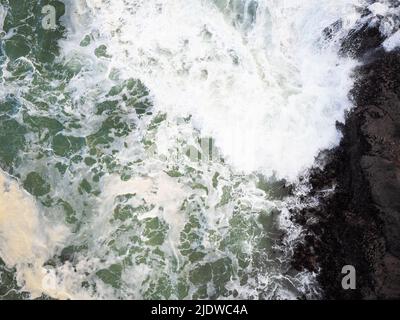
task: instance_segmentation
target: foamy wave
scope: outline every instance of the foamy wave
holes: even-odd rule
[[[70,27],[77,32],[70,35],[70,41],[63,42],[64,54],[69,55],[77,49],[75,38],[81,39],[85,33],[98,34],[97,44],[105,44],[111,57],[107,64],[109,69],[116,68],[126,76],[139,78],[149,87],[154,95],[156,109],[167,113],[171,117],[192,115],[193,125],[201,131],[202,135],[214,137],[217,145],[225,159],[238,170],[247,173],[258,171],[281,178],[294,180],[313,164],[315,156],[323,149],[332,147],[338,143],[340,136],[335,126],[336,121],[344,121],[344,111],[352,107],[346,96],[352,84],[350,73],[355,65],[353,61],[337,58],[337,42],[324,40],[320,31],[341,18],[343,22],[342,36],[354,24],[358,16],[354,6],[359,1],[308,1],[304,2],[292,1],[284,2],[258,1],[253,17],[247,17],[247,21],[236,21],[231,18],[246,14],[252,1],[234,1],[235,5],[228,5],[229,1],[217,1],[222,12],[215,7],[212,2],[194,1],[112,1],[87,0],[83,10],[81,1],[71,12],[84,12],[74,19],[79,26]]]

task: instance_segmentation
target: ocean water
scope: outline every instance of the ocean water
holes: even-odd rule
[[[290,259],[294,244],[301,239],[301,229],[290,222],[288,208],[300,204],[299,196],[307,187],[300,182],[321,150],[337,145],[341,137],[335,126],[352,107],[347,95],[353,84],[352,71],[357,63],[351,59],[338,56],[340,41],[356,24],[366,3],[359,0],[103,0],[0,0],[0,298],[5,299],[240,299],[294,299],[298,297],[319,298],[319,290],[314,273],[291,270]],[[42,8],[49,3],[56,9],[56,29],[44,30]],[[396,47],[396,34],[386,47]],[[374,10],[390,9],[376,6]]]

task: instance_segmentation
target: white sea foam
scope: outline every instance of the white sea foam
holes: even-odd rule
[[[112,57],[108,64],[108,69],[117,68],[126,76],[139,78],[149,87],[154,96],[156,109],[164,111],[171,117],[192,115],[193,125],[201,131],[202,135],[215,137],[217,146],[226,160],[238,170],[247,173],[257,171],[294,181],[302,173],[313,164],[315,156],[323,149],[331,147],[338,143],[340,136],[335,126],[336,121],[344,121],[344,111],[352,107],[346,96],[352,84],[350,74],[355,62],[338,58],[336,42],[323,40],[322,30],[339,19],[343,21],[342,35],[354,24],[358,16],[353,6],[359,1],[258,1],[258,8],[255,15],[235,24],[231,17],[245,13],[252,1],[234,1],[237,12],[230,11],[227,1],[216,1],[223,12],[217,9],[211,1],[184,0],[168,1],[113,1],[88,0],[70,4],[70,12],[81,12],[74,20],[68,40],[61,44],[66,55],[93,52],[93,46],[84,49],[78,48],[78,40],[91,31],[98,35],[97,44],[103,43]],[[77,90],[77,95],[83,95],[82,91]]]
[[[387,4],[388,3],[376,2],[372,4],[371,4],[368,8],[374,16],[375,16],[379,15],[384,16],[388,13],[389,9],[389,8]]]
[[[69,233],[68,229],[62,225],[46,221],[39,211],[37,205],[31,196],[29,195],[13,180],[0,171],[0,256],[9,268],[16,267],[18,284],[26,291],[30,292],[33,298],[38,297],[45,293],[58,298],[64,298],[68,297],[61,290],[53,291],[52,287],[47,285],[51,276],[50,271],[43,267],[44,263],[56,253],[56,250],[61,248]]]
[[[387,39],[385,41],[383,44],[383,48],[384,47],[386,51],[391,51],[399,47],[400,47],[400,30],[399,30],[396,32]]]

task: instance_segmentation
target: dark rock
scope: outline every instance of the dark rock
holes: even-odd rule
[[[356,81],[351,94],[355,107],[351,113],[347,115],[346,124],[339,126],[344,138],[335,150],[324,152],[324,158],[328,160],[323,170],[314,168],[309,181],[312,189],[309,195],[320,199],[320,206],[311,210],[307,208],[294,214],[294,220],[304,226],[308,233],[303,243],[296,249],[293,266],[299,270],[308,269],[313,271],[320,266],[319,281],[326,299],[379,299],[400,298],[400,51],[386,52],[381,48],[383,39],[377,26],[364,26],[350,33],[342,44],[342,54],[358,58],[363,64],[355,71]],[[353,265],[357,272],[357,290],[344,290],[341,285],[342,276],[341,271],[344,265]],[[311,217],[318,221],[310,226],[307,222]],[[335,186],[334,193],[322,192]]]
[[[346,38],[342,43],[341,54],[346,55],[355,56],[355,57],[364,55],[372,49],[378,48],[383,43],[384,39],[379,30],[379,25],[372,26],[368,25],[363,25],[360,29],[352,30]]]

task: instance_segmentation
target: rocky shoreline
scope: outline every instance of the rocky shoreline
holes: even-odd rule
[[[293,220],[302,225],[306,231],[305,241],[297,247],[292,264],[298,270],[318,271],[318,280],[326,299],[387,299],[400,298],[400,49],[388,52],[381,46],[384,40],[378,25],[365,24],[363,27],[352,32],[342,42],[342,54],[357,58],[361,63],[355,72],[355,84],[351,95],[355,108],[347,115],[345,124],[337,124],[343,134],[343,139],[336,149],[322,153],[320,158],[324,160],[324,169],[313,168],[310,178],[311,191],[308,197],[317,199],[321,205],[293,211]],[[341,283],[343,277],[342,268],[346,265],[353,265],[356,270],[357,288],[353,290],[343,290]]]

